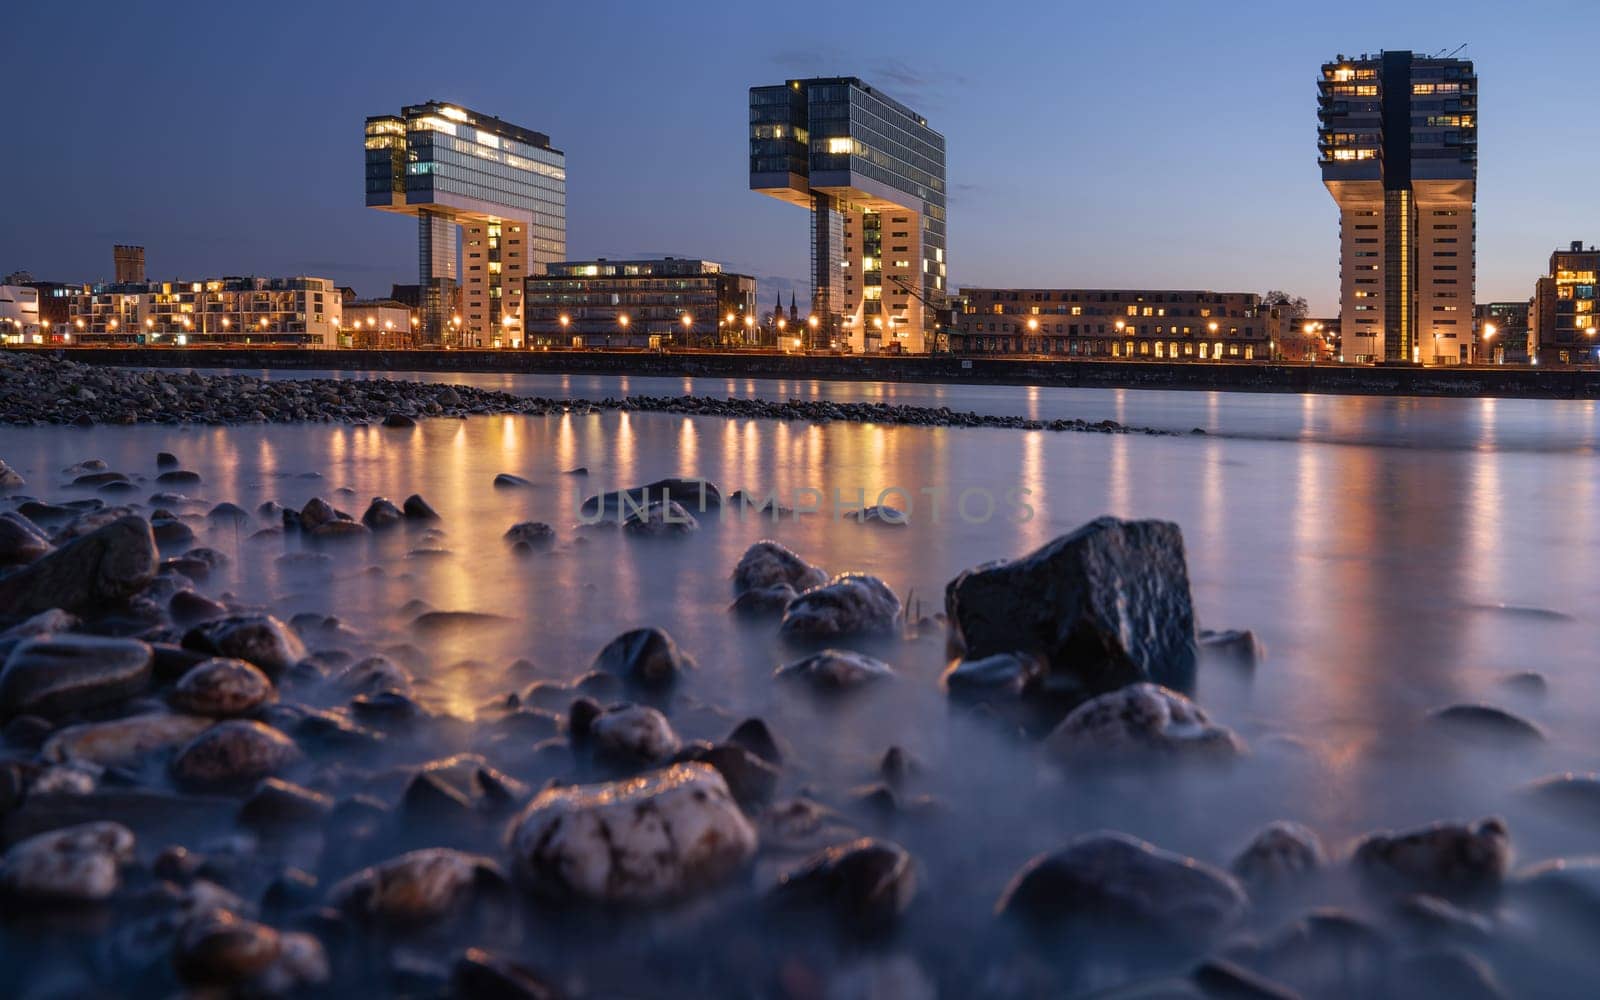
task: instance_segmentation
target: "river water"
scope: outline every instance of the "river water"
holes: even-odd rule
[[[1035,417],[1100,419],[1207,435],[1149,436],[774,422],[635,413],[427,420],[410,429],[331,426],[0,428],[0,455],[30,480],[31,493],[66,498],[61,468],[89,457],[154,480],[156,451],[170,451],[204,478],[189,509],[200,541],[233,557],[206,589],[289,614],[325,610],[365,635],[416,644],[426,655],[422,701],[465,718],[521,683],[504,666],[525,656],[548,678],[576,678],[608,639],[634,625],[664,626],[701,665],[685,686],[684,736],[718,739],[741,717],[762,714],[792,750],[783,785],[845,808],[891,744],[908,749],[923,767],[911,790],[942,802],[937,819],[902,822],[888,832],[914,851],[923,875],[920,901],[896,946],[937,982],[986,982],[976,959],[946,954],[947,936],[985,934],[995,897],[1023,861],[1082,832],[1108,826],[1224,866],[1263,822],[1293,818],[1315,829],[1335,852],[1360,833],[1445,819],[1506,816],[1521,863],[1596,850],[1598,831],[1538,812],[1516,793],[1520,784],[1555,771],[1600,769],[1597,680],[1600,430],[1593,402],[1442,400],[793,382],[462,375],[451,380],[531,395],[701,394],[874,400]],[[1102,514],[1174,520],[1183,529],[1197,612],[1204,627],[1254,629],[1269,653],[1254,672],[1211,663],[1201,671],[1195,699],[1252,745],[1252,756],[1229,772],[1146,777],[1086,791],[1060,779],[1030,748],[948,709],[938,689],[942,641],[906,641],[881,652],[903,676],[862,696],[819,703],[773,684],[772,669],[794,656],[766,625],[737,624],[728,614],[730,571],[750,542],[772,536],[827,570],[875,573],[931,615],[952,576],[979,562],[1022,554]],[[442,540],[402,532],[340,547],[331,562],[281,558],[300,543],[208,526],[198,516],[213,502],[301,504],[318,494],[358,516],[370,497],[422,493],[442,515]],[[670,476],[695,476],[803,505],[822,496],[822,513],[771,520],[711,513],[689,539],[641,540],[577,524],[581,496]],[[1423,725],[1429,710],[1463,700],[1498,704],[1537,722],[1549,739],[1515,749],[1459,743]],[[410,631],[417,600],[435,609],[490,612],[516,619],[509,627],[436,637]],[[513,522],[549,521],[559,542],[531,558],[512,555],[500,536]],[[885,501],[914,510],[903,528],[834,518],[834,493],[847,505]],[[1522,992],[1565,992],[1534,964],[1505,959],[1499,974]],[[579,965],[603,981],[604,952],[552,955],[527,945],[536,960]],[[1506,675],[1533,669],[1549,681],[1544,698],[1501,686]],[[502,471],[531,480],[524,490],[491,487]],[[1254,929],[1266,934],[1290,914],[1258,914]],[[1323,902],[1367,906],[1337,886]],[[1595,957],[1572,953],[1561,958],[1586,971]]]

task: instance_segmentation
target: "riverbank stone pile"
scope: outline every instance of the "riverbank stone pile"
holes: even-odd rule
[[[613,411],[653,412],[748,419],[1062,431],[1163,434],[1170,432],[1126,426],[1110,420],[1038,419],[888,403],[652,396],[607,397],[595,400],[531,397],[461,385],[389,379],[263,378],[236,374],[218,375],[156,369],[118,369],[73,362],[46,354],[0,350],[0,424],[23,425],[239,424],[307,422],[380,425],[397,433],[415,429],[420,419],[499,414],[551,415]],[[15,488],[20,477],[0,463],[0,489]],[[698,511],[698,493],[693,500],[669,497]]]

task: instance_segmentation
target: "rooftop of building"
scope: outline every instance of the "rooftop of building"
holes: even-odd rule
[[[896,99],[855,76],[829,76],[787,80],[785,85],[797,89],[814,85],[844,85],[854,87],[879,99],[899,111],[914,119],[923,127],[927,127],[927,118]],[[765,88],[752,87],[752,90]]]
[[[602,258],[565,261],[547,264],[545,275],[531,277],[632,277],[703,275],[727,273],[721,263],[697,258],[669,257],[616,260]]]
[[[370,116],[366,119],[368,123],[387,120],[400,120],[404,121],[427,116],[437,116],[528,145],[558,153],[563,152],[551,145],[550,137],[546,134],[514,124],[497,117],[468,109],[458,104],[436,100],[430,100],[420,104],[403,106],[400,116],[384,115]]]

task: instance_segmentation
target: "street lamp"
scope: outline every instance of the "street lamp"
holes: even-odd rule
[[[629,316],[625,313],[618,314],[618,323],[625,337],[631,321]],[[609,347],[609,343],[606,345]]]
[[[571,346],[570,342],[565,340],[570,322],[570,317],[564,313],[559,315],[558,322],[562,330],[563,346]]]
[[[816,347],[816,337],[820,324],[820,318],[814,314],[808,315],[807,323],[811,332],[810,338],[812,348]]]
[[[753,344],[754,340],[754,335],[755,319],[753,315],[745,315],[744,322],[747,331],[746,335],[747,345]]]
[[[693,322],[692,316],[685,312],[681,317],[681,323],[685,332],[685,340],[688,344]]]

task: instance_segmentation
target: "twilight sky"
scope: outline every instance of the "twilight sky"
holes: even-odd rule
[[[12,103],[12,144],[0,168],[12,193],[0,233],[0,274],[21,267],[52,281],[108,280],[114,241],[145,244],[151,278],[317,273],[372,297],[416,276],[415,223],[363,207],[362,119],[434,97],[547,132],[568,157],[569,257],[697,255],[761,277],[764,306],[776,287],[805,286],[808,223],[804,211],[747,191],[747,87],[802,75],[858,75],[921,112],[948,140],[951,284],[1285,290],[1308,297],[1316,314],[1337,310],[1336,213],[1315,166],[1315,78],[1323,59],[1387,48],[1448,52],[1464,42],[1481,75],[1478,301],[1527,297],[1551,250],[1573,239],[1600,241],[1592,1],[1419,3],[1344,1],[1336,4],[1144,2],[1132,3],[803,3],[418,3],[16,2],[6,16],[10,38],[0,80]]]

